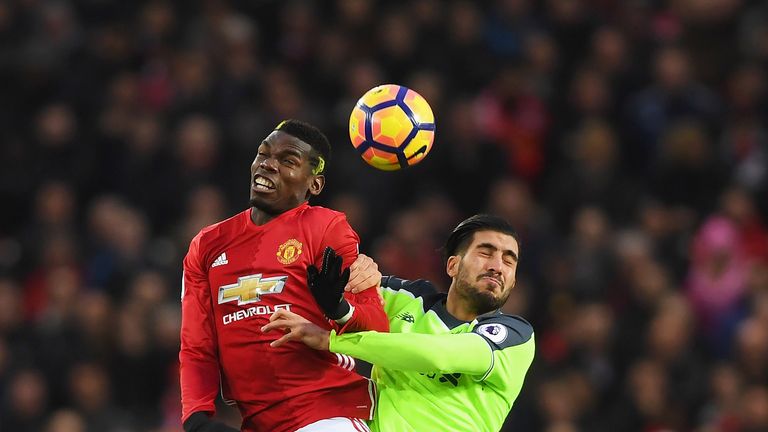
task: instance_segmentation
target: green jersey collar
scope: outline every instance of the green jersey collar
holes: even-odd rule
[[[471,322],[458,319],[448,312],[446,306],[447,294],[441,293],[436,295],[436,297],[430,309],[434,311],[447,327],[451,330],[461,325],[469,323]],[[488,318],[503,314],[498,308],[496,310],[483,314],[475,318],[475,321],[488,317]]]

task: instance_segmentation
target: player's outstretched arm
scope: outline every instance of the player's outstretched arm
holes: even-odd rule
[[[311,348],[318,350],[328,351],[329,347],[329,339],[331,332],[321,328],[298,314],[285,310],[277,310],[270,318],[270,322],[261,328],[264,333],[281,329],[285,335],[269,344],[273,347],[278,347],[290,341],[295,341],[302,342]]]
[[[534,352],[533,333],[530,325],[522,320],[516,321],[512,318],[483,322],[470,333],[423,334],[413,333],[382,333],[371,331],[338,335],[332,330],[325,330],[293,312],[281,310],[270,316],[270,322],[261,329],[265,332],[280,330],[286,333],[270,345],[276,347],[291,341],[299,341],[314,349],[349,355],[381,367],[399,370],[422,372],[462,373],[480,378],[486,376],[494,369],[496,353],[504,352],[509,359],[502,368],[514,375],[524,376],[532,361]]]
[[[323,329],[291,311],[279,310],[270,317],[270,322],[261,328],[265,332],[280,330],[286,333],[280,338],[272,342],[270,346],[277,347],[291,341],[299,341],[314,349],[347,354],[383,367],[401,370],[411,370],[419,372],[457,372],[483,376],[492,366],[492,355],[488,345],[479,335],[470,333],[431,335],[426,334],[363,332],[338,335],[333,331]]]
[[[446,334],[389,333],[365,332],[338,335],[332,332],[329,338],[329,351],[346,354],[384,368],[407,371],[458,373],[481,376],[491,368],[493,360],[492,351],[482,337],[472,333]]]
[[[332,332],[329,337],[329,351],[349,355],[381,367],[399,370],[423,372],[463,373],[484,378],[501,358],[505,364],[521,365],[517,368],[524,374],[533,359],[534,350],[533,329],[525,320],[513,316],[500,315],[480,320],[471,333],[422,334],[418,333],[389,333],[363,332],[338,335]]]

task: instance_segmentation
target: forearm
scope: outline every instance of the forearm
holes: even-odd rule
[[[182,300],[182,316],[179,357],[180,365],[179,371],[182,403],[182,417],[185,421],[192,413],[200,411],[215,413],[215,407],[214,403],[220,388],[219,366],[216,348],[216,334],[210,319],[212,312],[208,309],[209,299],[202,294],[207,293],[208,287],[193,279],[190,272],[185,272],[185,284],[187,291]]]
[[[409,333],[383,333],[369,331],[339,335],[332,332],[330,338],[330,351],[351,356],[385,368],[421,372],[435,372],[464,373],[472,375],[481,375],[486,373],[492,364],[492,352],[489,345],[478,335],[470,333],[433,335]]]
[[[180,354],[180,380],[182,407],[182,421],[186,420],[193,413],[202,411],[212,413],[216,411],[215,406],[215,401],[220,389],[220,384],[218,364],[209,360],[197,358],[182,350]]]

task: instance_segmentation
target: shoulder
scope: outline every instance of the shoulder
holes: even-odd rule
[[[529,322],[519,316],[500,313],[479,317],[477,324],[472,331],[485,338],[491,345],[495,349],[502,349],[525,344],[532,340],[534,332],[533,328]]]
[[[247,211],[244,211],[223,221],[204,227],[194,236],[190,242],[188,251],[185,260],[185,265],[189,264],[190,268],[196,266],[203,268],[207,268],[206,263],[210,263],[213,259],[212,255],[222,252],[217,250],[220,246],[244,230],[243,223],[243,219],[248,217]]]
[[[415,297],[427,297],[437,293],[435,286],[429,281],[421,279],[415,280],[411,280],[401,279],[394,276],[383,276],[381,282],[382,288],[388,288],[392,290],[409,292],[411,294]]]
[[[333,223],[340,220],[346,220],[346,217],[344,213],[321,206],[313,206],[307,205],[300,213],[300,217],[316,222]]]
[[[311,206],[307,205],[301,210],[298,221],[309,232],[314,236],[319,236],[323,245],[329,245],[335,249],[337,249],[337,253],[343,253],[339,248],[347,251],[349,260],[345,265],[350,265],[359,252],[358,249],[359,237],[348,221],[344,213],[319,206]]]
[[[192,243],[196,243],[201,246],[207,244],[216,239],[226,236],[233,235],[234,232],[241,230],[244,222],[243,219],[248,218],[248,209],[227,219],[202,228],[197,235],[193,238]]]

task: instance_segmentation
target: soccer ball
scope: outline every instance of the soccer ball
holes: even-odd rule
[[[367,164],[381,170],[392,171],[414,165],[423,160],[432,148],[435,132],[435,125],[433,113],[427,101],[415,91],[399,85],[389,84],[375,87],[367,92],[359,99],[350,116],[349,134],[353,145]]]

